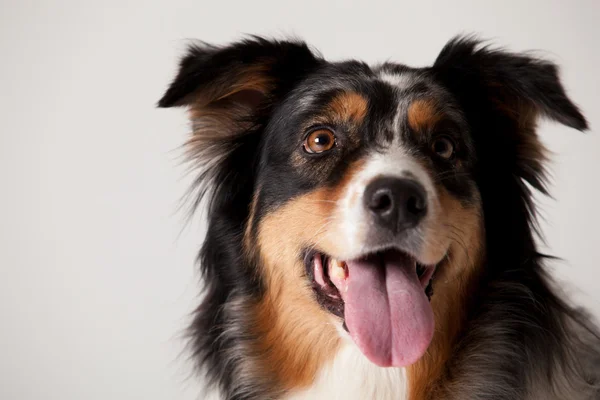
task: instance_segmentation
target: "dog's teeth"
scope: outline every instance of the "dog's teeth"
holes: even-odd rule
[[[330,269],[329,274],[331,279],[334,280],[340,281],[345,279],[347,274],[346,272],[345,263],[334,259],[333,258],[330,262]]]

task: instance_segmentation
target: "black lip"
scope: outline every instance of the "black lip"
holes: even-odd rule
[[[427,296],[429,301],[431,301],[431,297],[433,296],[433,275],[425,289],[425,293]]]
[[[326,261],[328,257],[325,253],[314,250],[311,251],[306,253],[304,260],[305,268],[307,276],[310,278],[311,285],[318,301],[320,305],[336,316],[344,319],[344,303],[338,290],[329,279],[328,273],[327,269],[324,269],[324,274],[328,284],[325,291],[321,285],[317,284],[314,276],[313,261],[314,257],[324,255]]]

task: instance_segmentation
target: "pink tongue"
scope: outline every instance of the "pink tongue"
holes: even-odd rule
[[[434,319],[432,310],[417,275],[414,262],[400,253],[388,252],[383,258],[379,257],[347,262],[348,268],[348,276],[340,291],[345,302],[345,321],[351,336],[361,351],[374,363],[383,367],[398,367],[410,365],[420,359],[429,345],[433,335]]]

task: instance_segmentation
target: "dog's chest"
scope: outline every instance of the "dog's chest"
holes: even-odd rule
[[[323,368],[318,375],[313,385],[308,389],[288,395],[285,400],[310,400],[318,399],[337,400],[362,400],[367,399],[390,400],[407,400],[407,387],[404,369],[394,368],[380,368],[368,361],[353,344],[346,344],[337,354],[331,365]]]

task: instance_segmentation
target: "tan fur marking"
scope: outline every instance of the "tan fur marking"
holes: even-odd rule
[[[301,249],[316,242],[326,252],[335,253],[335,237],[328,232],[328,222],[335,208],[335,203],[342,195],[347,184],[361,167],[363,163],[355,163],[346,174],[346,178],[333,187],[322,188],[294,199],[275,211],[270,213],[260,221],[257,240],[268,293],[256,307],[253,332],[258,339],[255,351],[260,355],[261,371],[255,372],[266,379],[271,376],[282,390],[295,390],[309,386],[322,366],[333,358],[338,349],[340,338],[331,320],[329,312],[321,308],[315,300],[313,291],[305,275],[305,268],[301,259]]]
[[[434,127],[435,125],[442,117],[434,101],[430,99],[416,99],[408,106],[407,117],[408,123],[412,130],[417,133],[424,132]]]
[[[336,122],[343,122],[350,121],[358,125],[364,120],[368,110],[368,102],[366,98],[355,92],[345,92],[334,97],[328,105],[328,111],[330,111],[330,117]]]
[[[269,77],[268,72],[270,66],[268,62],[255,65],[251,65],[240,71],[233,71],[221,81],[211,84],[198,93],[192,93],[193,99],[191,103],[191,112],[201,112],[203,108],[210,104],[221,101],[235,94],[244,90],[254,90],[264,94],[268,93],[273,87],[272,78]]]
[[[252,241],[252,229],[254,225],[257,205],[258,199],[260,192],[260,188],[256,188],[254,192],[253,198],[249,208],[249,216],[247,220],[244,235],[244,249],[249,259],[252,259],[254,256],[253,252],[254,247]]]
[[[227,91],[216,98],[217,101],[244,90],[255,90],[261,93],[266,94],[272,89],[273,83],[271,78],[266,74],[268,67],[269,66],[261,64],[250,68],[243,72],[237,81],[229,87]]]
[[[251,66],[228,77],[226,82],[215,82],[197,93],[192,93],[193,101],[190,102],[189,117],[193,124],[193,134],[187,144],[188,151],[193,154],[197,148],[202,149],[212,142],[232,137],[248,128],[250,124],[244,119],[252,114],[254,105],[234,96],[243,91],[253,91],[265,95],[272,89],[273,83],[267,73],[268,69],[268,63]]]
[[[438,184],[438,191],[442,216],[435,234],[427,237],[427,242],[440,243],[450,240],[450,247],[446,259],[439,265],[434,282],[434,294],[430,302],[434,313],[436,328],[430,347],[421,359],[407,369],[410,400],[430,400],[437,399],[436,386],[444,376],[444,367],[452,353],[456,338],[462,328],[465,317],[464,312],[473,283],[476,278],[484,256],[484,242],[483,221],[479,203],[475,205],[465,206]]]

